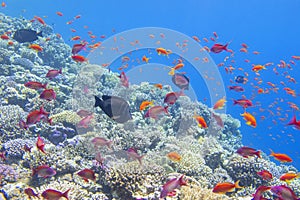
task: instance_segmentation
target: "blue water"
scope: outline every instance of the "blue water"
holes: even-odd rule
[[[208,38],[213,36],[212,32],[217,32],[219,36],[218,42],[223,43],[232,41],[228,47],[236,52],[232,65],[237,69],[231,74],[227,74],[222,66],[220,69],[225,87],[231,85],[230,80],[244,72],[236,70],[240,67],[249,73],[249,82],[243,86],[247,92],[242,93],[226,90],[227,107],[226,112],[236,118],[240,119],[242,123],[241,130],[243,134],[243,144],[262,150],[269,155],[269,149],[290,155],[294,160],[293,164],[300,170],[300,156],[299,151],[300,131],[284,125],[288,122],[282,122],[278,119],[288,113],[288,121],[294,114],[288,106],[287,102],[291,101],[300,106],[299,95],[295,97],[286,94],[280,81],[284,81],[286,85],[300,94],[299,80],[300,74],[300,61],[295,61],[296,65],[289,69],[277,69],[281,74],[285,71],[297,80],[296,84],[288,82],[285,75],[275,75],[272,70],[282,59],[288,63],[293,55],[300,55],[299,49],[300,43],[299,37],[300,33],[300,2],[296,0],[283,1],[285,0],[266,1],[254,0],[250,1],[230,0],[216,0],[204,1],[200,0],[176,1],[148,1],[144,3],[140,1],[100,1],[96,0],[82,1],[74,0],[70,1],[46,0],[41,1],[35,0],[6,0],[7,7],[0,9],[5,14],[16,17],[22,16],[30,20],[35,15],[43,17],[46,23],[53,26],[55,32],[61,34],[67,44],[71,45],[75,43],[69,40],[73,36],[78,35],[90,42],[87,31],[91,31],[97,36],[96,41],[103,41],[98,37],[103,34],[108,37],[126,30],[143,27],[160,27],[172,29],[190,36],[198,36],[202,42],[199,44],[211,47],[214,42],[204,43],[202,37]],[[260,73],[263,81],[261,86],[271,88],[266,84],[269,80],[281,89],[276,93],[257,95],[253,100],[257,107],[247,109],[248,112],[255,113],[257,120],[258,126],[254,128],[247,126],[240,115],[243,111],[242,107],[232,106],[232,99],[239,99],[243,93],[249,99],[252,93],[255,73],[251,71],[251,64],[265,64],[273,61],[273,66]],[[191,83],[200,101],[209,97],[206,89],[202,90],[198,88],[206,87],[199,73],[190,73]],[[222,62],[225,56],[231,56],[227,51],[219,54],[210,54],[216,64]],[[249,54],[240,53],[241,43],[246,43],[249,47]],[[67,21],[71,20],[79,13],[82,17],[70,25],[66,25]],[[270,115],[268,111],[260,112],[258,108],[269,109],[275,113],[275,117]],[[279,104],[272,108],[268,108],[269,104],[275,101]],[[61,18],[55,14],[56,10],[61,12],[65,15]],[[281,107],[280,116],[276,116],[277,107]],[[253,55],[251,51],[260,51],[261,55]],[[77,29],[76,33],[71,33],[70,28]],[[249,59],[252,63],[245,63],[243,59]],[[212,106],[213,102],[206,101],[207,105]],[[260,120],[260,116],[266,116],[265,120]],[[300,118],[299,111],[296,116]],[[281,97],[284,101],[280,103]],[[162,57],[161,62],[165,62]]]

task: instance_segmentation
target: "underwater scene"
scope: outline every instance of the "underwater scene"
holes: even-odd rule
[[[137,1],[109,1],[92,0],[88,1],[28,0],[5,0],[0,3],[0,200],[20,200],[35,199],[58,200],[276,200],[300,200],[300,156],[299,152],[300,132],[300,115],[299,111],[300,43],[300,1],[257,1],[246,2],[237,0]]]

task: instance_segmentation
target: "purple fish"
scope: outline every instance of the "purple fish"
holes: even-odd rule
[[[220,44],[214,44],[211,48],[210,50],[215,53],[219,53],[223,51],[223,50],[228,51],[227,47],[228,45],[228,43],[224,45]]]
[[[40,98],[48,101],[55,100],[56,98],[56,94],[54,90],[52,89],[46,89],[40,94]]]
[[[164,99],[164,103],[168,104],[169,105],[173,105],[180,96],[184,96],[183,90],[179,91],[181,92],[171,92],[167,94],[166,95]]]
[[[85,49],[85,48],[88,43],[86,42],[85,42],[78,44],[74,44],[72,48],[72,54],[74,55],[78,53],[82,50]]]
[[[184,175],[183,175],[179,178],[174,178],[170,180],[166,183],[163,186],[163,188],[160,195],[160,198],[164,198],[168,196],[168,194],[173,192],[176,189],[178,189],[182,186],[187,185],[187,183],[183,178]]]
[[[158,116],[164,113],[169,114],[167,108],[168,110],[168,106],[165,107],[161,106],[154,106],[152,107],[148,110],[144,116],[146,118],[150,117],[151,118],[158,119]]]
[[[249,147],[244,146],[244,147],[239,148],[236,152],[237,153],[245,158],[248,158],[250,156],[255,156],[255,155],[259,158],[261,158],[260,153],[261,152],[257,150]]]
[[[259,186],[256,190],[255,194],[253,194],[253,196],[252,200],[263,200],[263,193],[268,190],[272,189],[271,188],[270,186]]]
[[[40,166],[39,166],[36,168],[32,170],[32,176],[36,175],[36,173],[38,177],[41,177],[46,178],[51,177],[55,175],[56,175],[56,171],[47,165],[42,165]]]
[[[293,190],[288,187],[284,185],[279,185],[281,186],[272,186],[271,188],[271,192],[278,197],[280,198],[278,199],[287,200],[300,200],[300,198],[297,197]]]
[[[172,81],[175,85],[181,89],[188,90],[189,88],[189,83],[190,81],[188,77],[183,74],[177,73],[175,73],[172,77]]]
[[[58,70],[54,69],[49,70],[46,75],[46,78],[49,78],[50,80],[54,78],[60,74],[62,74],[62,68]]]
[[[130,148],[126,151],[128,156],[128,157],[134,159],[134,160],[138,160],[140,164],[141,166],[142,164],[142,158],[146,155],[140,155],[138,154],[136,149],[132,148]]]

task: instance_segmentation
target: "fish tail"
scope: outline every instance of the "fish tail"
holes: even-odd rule
[[[273,156],[274,154],[274,153],[272,149],[269,149],[271,152],[270,156]]]
[[[165,113],[169,115],[168,108],[168,106],[165,106],[164,109],[165,109]]]
[[[173,68],[171,68],[170,72],[168,74],[172,76],[175,74],[175,69]]]
[[[179,179],[179,184],[180,186],[185,185],[187,185],[187,182],[183,179],[184,175],[182,175]]]
[[[138,157],[138,162],[139,160],[140,165],[142,165],[142,160],[145,155],[142,155]]]
[[[46,84],[42,85],[42,88],[46,89],[48,83],[44,83]]]
[[[293,118],[289,121],[287,125],[293,125],[297,124],[297,122],[295,114],[294,114]]]
[[[47,120],[50,125],[52,125],[53,121],[52,123],[52,118],[49,119],[48,117],[48,120]]]
[[[95,96],[94,95],[95,99],[95,103],[94,107],[99,107],[97,106],[102,107],[103,106],[103,102],[99,97]]]
[[[37,32],[37,36],[43,37],[42,32],[41,30],[38,34]]]
[[[62,75],[62,69],[61,67],[58,73]]]
[[[261,152],[260,151],[256,151],[255,154],[258,158],[261,158],[261,153],[260,155]]]
[[[107,143],[107,146],[110,150],[113,143],[113,140],[111,140]]]
[[[243,188],[243,187],[239,185],[240,180],[237,180],[235,183],[235,188]]]
[[[68,196],[68,192],[72,189],[71,188],[69,189],[62,194],[62,197],[64,197],[68,200],[69,200]]]

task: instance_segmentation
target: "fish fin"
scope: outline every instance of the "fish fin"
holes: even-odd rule
[[[106,95],[102,95],[103,102],[104,101],[105,101],[112,98],[111,96]]]
[[[99,97],[95,96],[94,95],[95,99],[95,103],[94,107],[98,107],[98,105],[101,109],[103,106],[103,99],[102,101]]]
[[[239,185],[240,180],[237,180],[235,183],[235,188],[243,188],[243,187]]]
[[[62,197],[64,197],[68,200],[69,200],[68,196],[68,192],[72,189],[71,188],[69,189],[62,194]]]
[[[261,153],[260,151],[256,151],[254,154],[259,158],[261,158],[260,152]]]
[[[37,32],[37,36],[43,37],[42,32],[41,30],[38,34]]]
[[[168,74],[172,76],[175,74],[175,69],[173,68],[171,68],[170,72]]]
[[[140,165],[142,165],[142,160],[145,155],[140,155],[142,156],[138,157],[138,162],[139,160]]]

